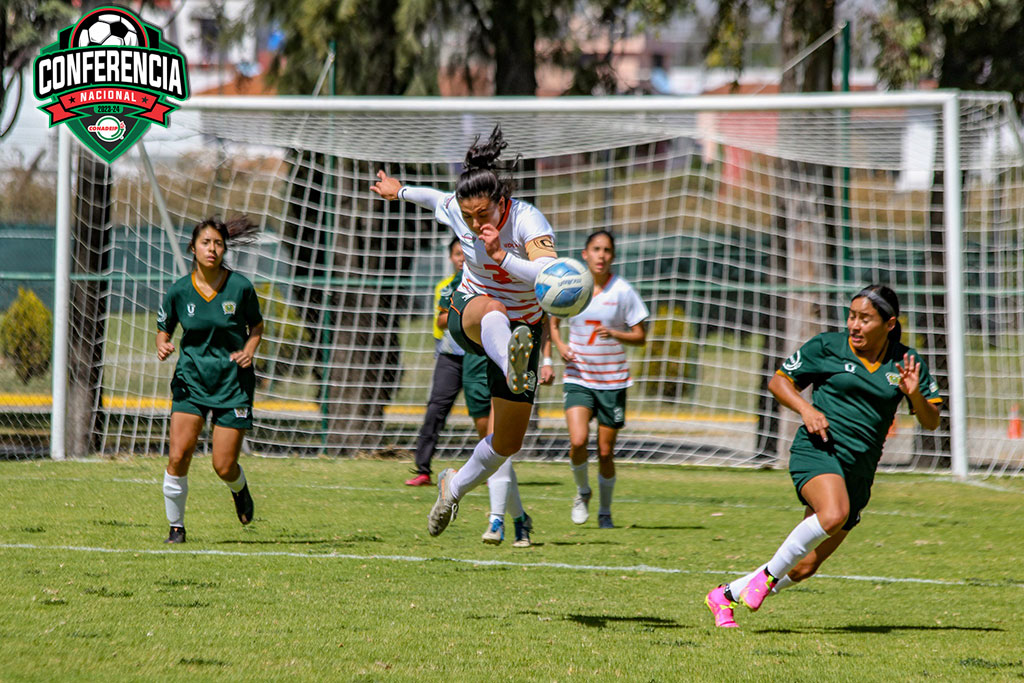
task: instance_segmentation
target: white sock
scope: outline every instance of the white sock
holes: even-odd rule
[[[508,458],[496,453],[491,446],[493,435],[489,435],[477,444],[469,461],[458,470],[450,484],[450,491],[457,502],[468,492],[482,483],[495,472]]]
[[[508,458],[510,469],[510,486],[508,490],[507,509],[512,518],[515,519],[522,517],[524,513],[519,490],[517,476],[515,472],[511,467],[511,458]]]
[[[779,548],[767,565],[767,570],[772,577],[780,578],[785,575],[802,559],[829,536],[821,526],[816,515],[811,515],[798,524]]]
[[[584,495],[588,494],[591,490],[589,486],[588,477],[588,465],[587,461],[585,461],[578,465],[570,463],[575,483],[579,494]]]
[[[184,518],[185,508],[188,492],[188,482],[187,475],[179,477],[171,475],[165,471],[164,475],[163,488],[166,515],[170,526],[184,527]]]
[[[239,477],[233,482],[225,482],[229,489],[234,493],[239,493],[246,484],[246,480],[244,472],[241,466],[239,464]]]
[[[761,565],[760,567],[745,576],[735,580],[728,584],[728,589],[734,600],[738,600],[741,592],[749,582],[761,573],[765,569],[766,565]]]
[[[599,508],[598,515],[610,514],[610,509],[616,477],[606,479],[598,473],[599,497]]]
[[[511,338],[511,332],[509,319],[505,314],[498,311],[491,311],[483,316],[480,323],[481,331],[481,343],[489,358],[501,368],[502,372],[506,371],[508,356],[508,345]]]
[[[511,478],[512,466],[511,459],[507,459],[500,466],[497,471],[488,478],[488,490],[490,502],[490,512],[492,519],[496,516],[503,518],[506,512],[507,506],[508,496],[511,486]]]
[[[785,576],[781,577],[772,589],[773,594],[777,593],[795,584],[796,582],[789,578],[788,574]]]

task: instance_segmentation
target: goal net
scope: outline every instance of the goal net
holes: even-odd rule
[[[643,461],[745,466],[784,466],[798,418],[773,401],[765,384],[786,357],[817,332],[843,329],[850,296],[868,283],[888,283],[901,298],[904,341],[920,350],[941,386],[944,418],[938,432],[923,432],[902,409],[887,438],[883,466],[934,471],[962,468],[985,473],[1019,473],[1024,462],[1016,411],[1024,399],[1024,150],[1009,99],[966,93],[909,93],[904,95],[522,100],[195,98],[173,116],[169,130],[151,130],[140,149],[109,167],[79,153],[74,167],[71,314],[63,339],[69,350],[69,394],[65,419],[68,454],[164,451],[174,357],[160,364],[153,350],[156,306],[171,283],[192,267],[186,247],[193,226],[206,216],[246,214],[263,226],[259,244],[229,250],[228,264],[255,282],[267,325],[257,364],[256,427],[248,435],[246,449],[265,455],[393,454],[413,448],[427,401],[434,362],[433,285],[450,273],[447,230],[412,204],[384,201],[368,190],[378,168],[410,184],[452,189],[468,145],[500,123],[512,157],[520,155],[517,196],[538,205],[554,227],[559,254],[578,257],[587,234],[606,229],[616,236],[615,271],[633,284],[651,311],[646,346],[630,350],[633,384],[616,455]],[[561,364],[555,352],[556,384],[541,388],[523,457],[565,458],[567,447],[561,391]],[[441,438],[439,457],[465,457],[477,438],[460,399]]]

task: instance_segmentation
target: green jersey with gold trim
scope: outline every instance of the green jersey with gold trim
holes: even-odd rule
[[[194,279],[194,273],[179,279],[169,289],[158,311],[157,328],[172,336],[179,323],[183,330],[178,348],[179,356],[172,385],[181,384],[187,387],[189,398],[200,405],[215,407],[252,407],[255,386],[254,367],[242,368],[230,358],[231,354],[242,349],[252,329],[262,321],[257,295],[250,281],[236,272],[228,271],[227,278],[209,300],[198,291]]]
[[[828,418],[831,446],[841,460],[866,474],[874,474],[888,430],[892,424],[900,402],[906,397],[899,389],[900,374],[897,366],[908,352],[920,365],[920,391],[928,402],[941,403],[937,383],[930,374],[927,365],[917,352],[901,343],[889,343],[880,361],[871,364],[854,353],[847,332],[832,332],[817,335],[784,361],[778,373],[792,380],[798,390],[813,386],[811,404]],[[812,441],[805,428],[801,426],[794,440]]]

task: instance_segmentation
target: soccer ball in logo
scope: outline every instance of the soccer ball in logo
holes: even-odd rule
[[[576,315],[585,309],[592,299],[594,282],[589,270],[582,262],[569,258],[558,258],[545,266],[536,278],[534,289],[540,307],[550,314],[560,318],[570,317]]]
[[[130,20],[122,15],[113,13],[99,14],[91,24],[82,27],[78,34],[78,43],[76,47],[103,46],[136,46],[140,44],[139,35],[136,28]]]

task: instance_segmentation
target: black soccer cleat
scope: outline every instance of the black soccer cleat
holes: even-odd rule
[[[170,526],[169,535],[167,539],[163,542],[170,544],[186,543],[186,531],[184,527],[178,526]]]
[[[247,482],[238,493],[232,492],[237,515],[240,522],[244,525],[248,525],[253,520],[254,510],[254,503],[249,491]]]

